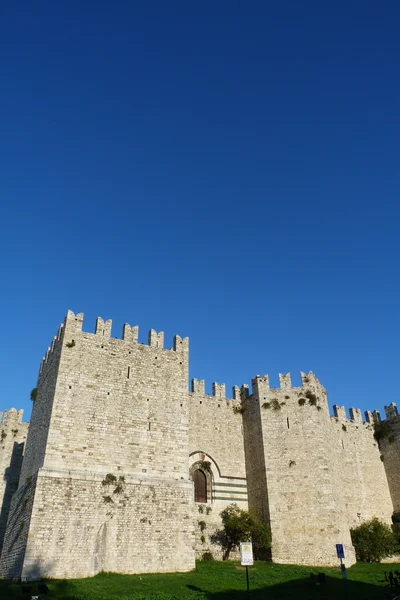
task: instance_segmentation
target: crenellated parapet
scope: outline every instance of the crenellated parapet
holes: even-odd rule
[[[361,410],[359,409],[354,408],[350,408],[349,411],[350,416],[350,420],[354,421],[356,423],[361,423],[363,422]]]
[[[216,382],[212,382],[212,394],[214,397],[221,398],[225,398],[226,396],[226,388],[225,384],[220,384]]]
[[[111,338],[112,320],[109,320],[105,321],[100,317],[98,317],[96,321],[95,331],[95,335],[101,336],[105,338]]]
[[[198,396],[206,396],[210,398],[221,399],[226,399],[227,401],[234,400],[240,401],[242,398],[242,389],[238,386],[233,386],[232,391],[232,398],[227,398],[226,393],[226,385],[215,382],[212,382],[212,395],[210,396],[206,394],[206,385],[204,379],[200,380],[193,378],[191,381],[191,392]],[[246,386],[248,390],[248,386]]]
[[[279,373],[279,380],[280,388],[283,389],[288,389],[292,388],[291,378],[291,374],[290,373],[284,374]]]
[[[191,392],[199,395],[205,395],[205,380],[200,380],[193,378],[191,384]]]
[[[267,395],[269,392],[274,393],[285,392],[289,393],[291,392],[302,393],[308,391],[318,391],[321,395],[325,395],[325,390],[313,372],[308,373],[300,372],[302,386],[292,386],[291,373],[283,374],[279,373],[279,388],[270,388],[269,374],[262,376],[258,375],[252,379],[252,393],[259,397]]]
[[[43,374],[49,361],[54,354],[56,350],[60,349],[64,338],[65,330],[65,322],[60,325],[56,336],[54,336],[52,341],[46,352],[45,356],[42,359],[39,369],[39,378]]]
[[[131,326],[127,323],[125,323],[123,327],[122,339],[127,342],[133,344],[137,344],[138,342],[138,337],[139,327],[137,326]]]
[[[54,339],[55,344],[60,337],[61,331],[66,344],[76,344],[75,337],[83,333],[87,336],[93,335],[103,339],[101,341],[116,340],[132,345],[138,344],[139,326],[132,326],[127,323],[123,324],[122,338],[112,338],[112,319],[105,320],[97,316],[94,335],[88,332],[83,332],[83,325],[84,313],[74,314],[70,309],[67,313],[64,323],[60,327],[59,334]],[[148,334],[148,346],[153,348],[164,349],[164,333],[151,329]],[[189,348],[189,337],[182,338],[176,334],[173,340],[173,345],[171,350],[183,353],[187,353]],[[42,362],[46,362],[48,354],[52,351],[51,346]]]
[[[153,329],[152,328],[149,332],[148,341],[148,345],[153,347],[160,348],[160,349],[164,348],[164,332],[160,332],[158,333]]]
[[[12,409],[5,410],[4,414],[0,412],[0,422],[3,426],[5,428],[9,426],[17,424],[22,422],[23,413],[23,409],[17,410],[14,408],[10,408]]]
[[[397,406],[396,403],[392,402],[388,405],[385,405],[384,408],[387,420],[388,419],[392,419],[397,417],[399,413],[398,412]]]
[[[343,422],[347,420],[346,410],[344,406],[340,406],[335,404],[334,406],[333,404],[333,409],[334,417],[340,421],[344,421]]]

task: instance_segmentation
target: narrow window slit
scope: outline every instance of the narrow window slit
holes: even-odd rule
[[[130,376],[130,367],[128,367],[127,373],[127,377],[129,380]]]

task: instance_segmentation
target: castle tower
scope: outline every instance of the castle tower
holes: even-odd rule
[[[173,349],[163,349],[163,333],[150,332],[148,345],[137,344],[138,330],[125,324],[122,340],[111,338],[111,322],[98,319],[95,334],[82,332],[83,315],[69,312],[41,365],[19,488],[13,498],[0,566],[0,575],[7,578],[35,579],[43,576],[55,578],[91,576],[101,571],[130,573],[186,571],[194,568],[193,486],[187,477],[188,437],[188,339],[175,338]]]
[[[302,387],[292,387],[290,375],[280,375],[280,388],[270,389],[268,376],[253,379],[253,394],[245,399],[243,417],[249,506],[270,524],[272,537],[272,557],[275,562],[282,563],[320,565],[337,565],[335,544],[344,544],[346,553],[346,564],[351,566],[355,561],[345,509],[340,497],[339,469],[332,456],[332,433],[325,390],[313,374],[302,374]]]

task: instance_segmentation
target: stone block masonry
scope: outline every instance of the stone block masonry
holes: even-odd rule
[[[1,555],[6,526],[12,498],[18,487],[23,457],[24,446],[27,436],[29,424],[22,422],[23,411],[17,411],[13,408],[5,412],[4,417],[0,412],[0,473],[2,476],[0,478],[0,555]]]
[[[365,424],[358,409],[351,409],[349,420],[343,407],[335,406],[333,418],[329,414],[326,391],[313,373],[302,373],[302,386],[292,387],[290,374],[280,376],[280,388],[270,389],[268,376],[254,378],[251,395],[247,385],[233,387],[232,398],[227,398],[225,384],[213,383],[211,396],[205,393],[205,381],[194,379],[188,392],[189,339],[175,336],[171,350],[164,347],[164,334],[151,329],[147,344],[138,344],[138,327],[125,324],[121,339],[111,337],[112,323],[98,317],[94,334],[82,331],[83,315],[69,312],[41,363],[30,425],[22,422],[22,412],[7,410],[1,426],[0,466],[3,476],[0,486],[0,577],[34,580],[43,577],[69,578],[90,576],[104,570],[125,573],[184,571],[193,569],[195,558],[209,552],[221,559],[221,549],[213,543],[213,534],[221,527],[220,512],[231,503],[253,511],[272,528],[272,558],[275,562],[317,565],[337,565],[335,543],[345,544],[347,566],[355,561],[349,528],[375,515],[390,524],[393,510],[400,512],[400,418],[393,401],[385,407],[387,421],[382,421],[378,411],[368,412]]]

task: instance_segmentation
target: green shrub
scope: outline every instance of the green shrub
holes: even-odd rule
[[[242,540],[252,540],[255,558],[264,558],[266,555],[271,545],[271,537],[268,525],[260,521],[255,515],[248,511],[239,508],[237,504],[233,503],[225,508],[220,514],[222,521],[223,529],[216,532],[211,538],[212,543],[219,544],[223,550],[223,560],[227,560],[232,550],[237,547]]]
[[[355,549],[357,560],[364,562],[379,562],[384,558],[392,556],[397,552],[397,540],[395,535],[390,526],[381,521],[376,517],[375,517],[350,530],[352,542]]]
[[[36,387],[32,389],[30,394],[30,398],[33,402],[36,401],[37,395],[37,389]]]
[[[214,561],[214,558],[211,552],[207,551],[203,553],[202,558],[203,561]]]
[[[301,397],[302,398],[299,398],[298,403],[301,407],[302,406],[306,403],[306,399]]]

